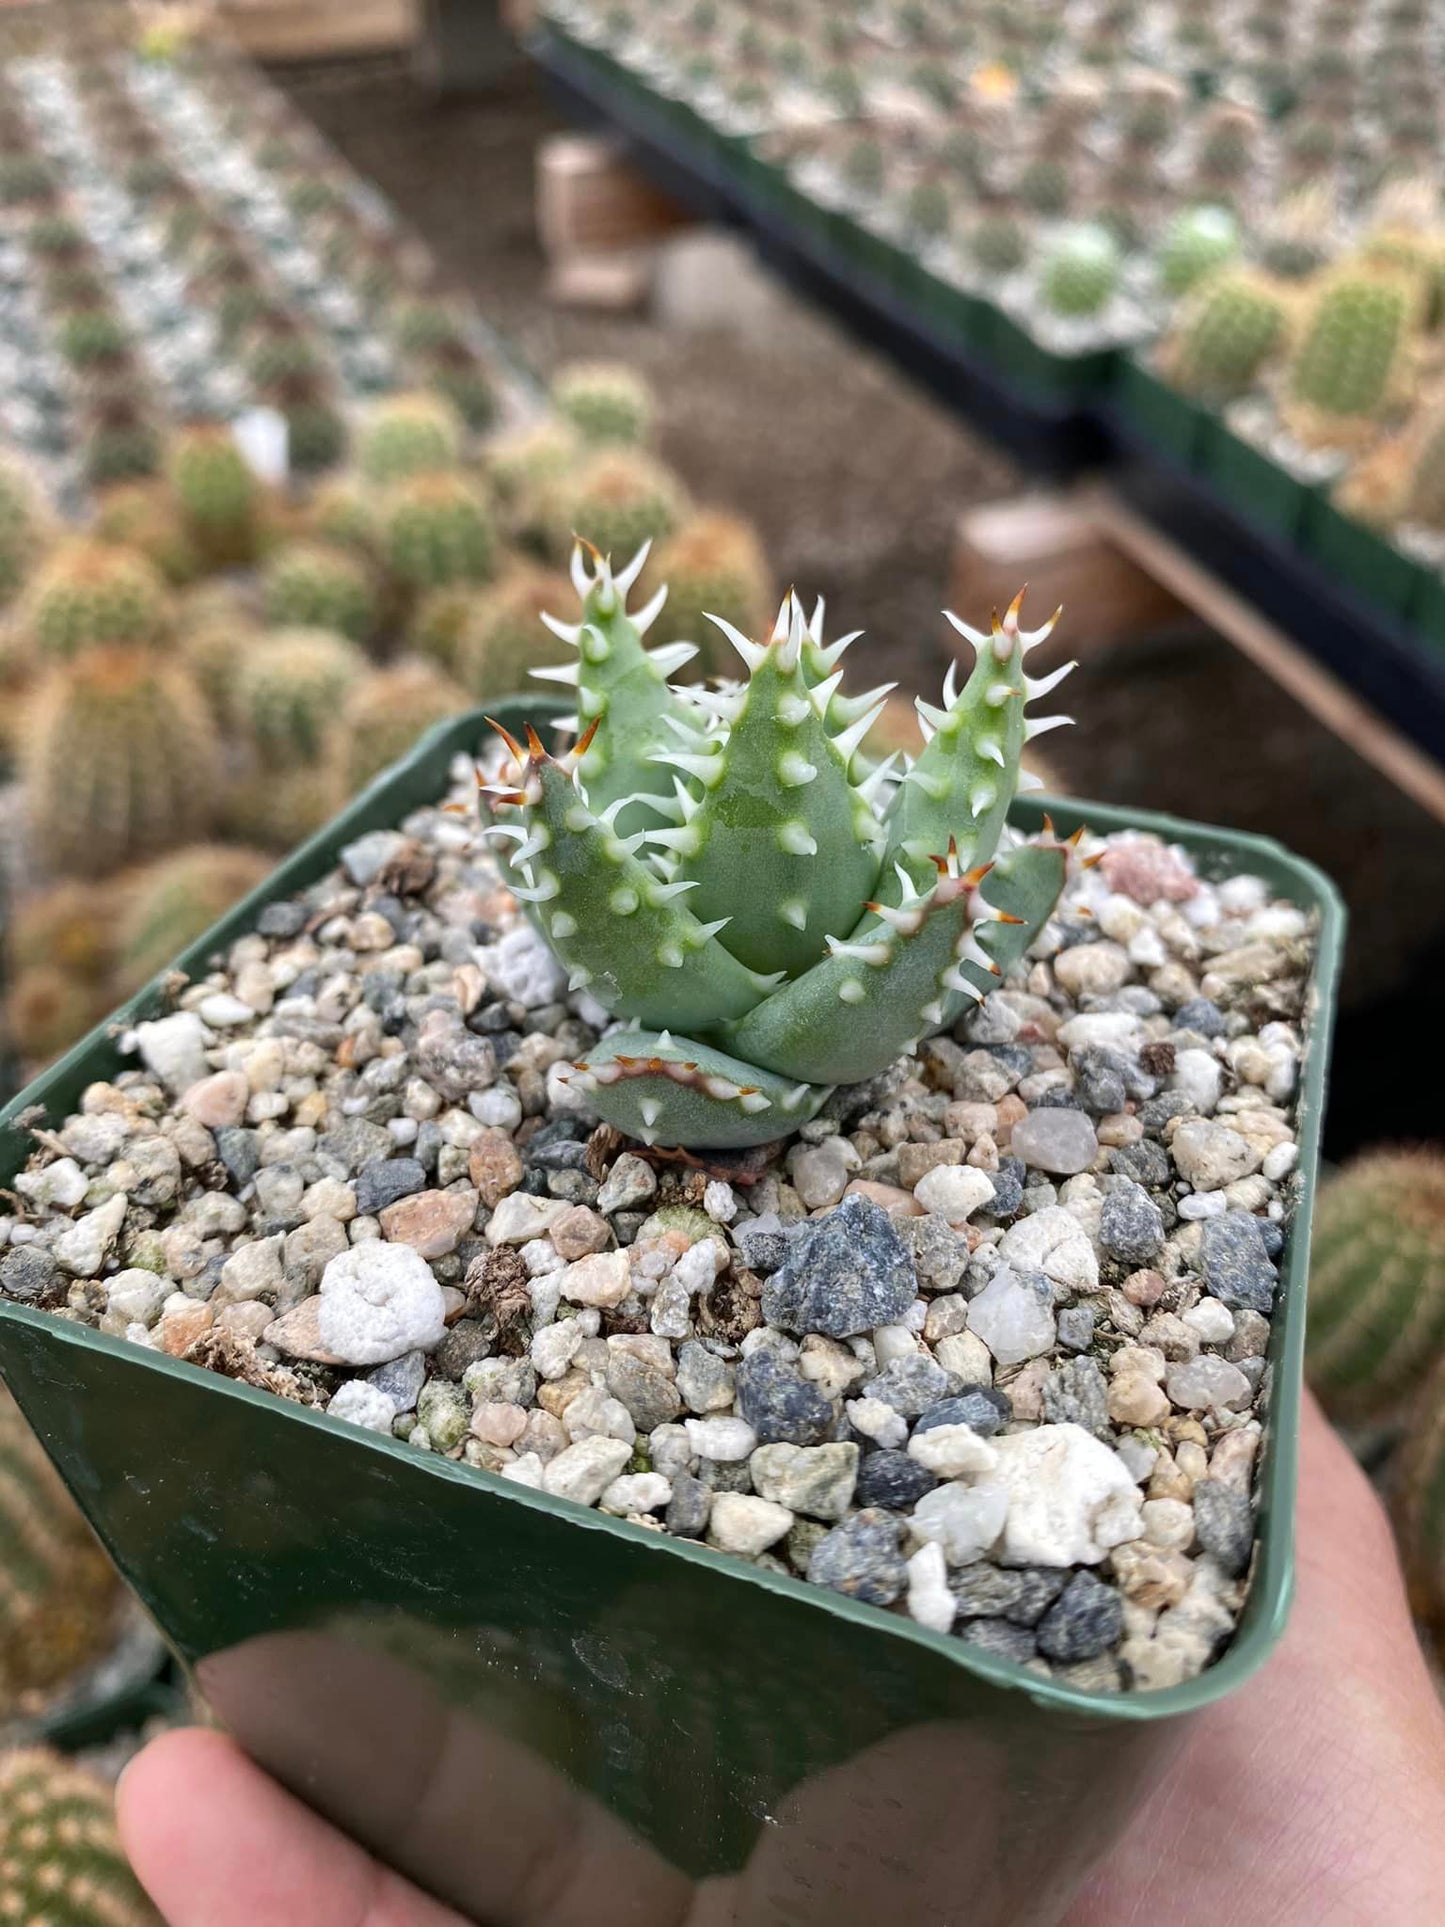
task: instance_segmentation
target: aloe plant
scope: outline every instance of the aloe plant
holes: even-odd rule
[[[1013,794],[1032,784],[1019,768],[1024,743],[1068,718],[1026,718],[1026,705],[1059,683],[1072,664],[1036,681],[1024,674],[1025,657],[1051,634],[1057,616],[1032,633],[1020,627],[1020,596],[986,634],[948,617],[977,655],[961,690],[952,667],[939,706],[918,702],[925,747],[902,768],[868,759],[864,742],[892,685],[845,699],[838,662],[854,636],[824,643],[821,603],[810,622],[792,591],[764,642],[717,622],[748,671],[744,682],[707,690],[672,690],[667,678],[692,656],[691,645],[643,646],[667,591],[630,616],[625,601],[645,562],[645,548],[617,575],[598,552],[579,544],[572,561],[582,620],[548,625],[578,650],[577,662],[533,672],[576,691],[578,740],[567,754],[550,755],[532,730],[525,746],[506,736],[511,763],[482,790],[489,831],[516,844],[508,859],[516,890],[571,977],[625,1024],[564,1074],[606,1120],[648,1143],[737,1148],[784,1136],[816,1114],[836,1085],[869,1079],[984,993],[1033,940],[1057,902],[1071,849],[1053,839],[999,851]]]

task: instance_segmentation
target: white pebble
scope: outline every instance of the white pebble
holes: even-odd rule
[[[1265,1156],[1261,1169],[1262,1175],[1271,1182],[1278,1183],[1288,1176],[1298,1162],[1299,1150],[1298,1143],[1284,1142],[1273,1147]]]
[[[957,1479],[991,1472],[997,1463],[997,1454],[993,1447],[967,1424],[960,1423],[935,1426],[916,1434],[910,1439],[907,1450],[911,1458],[943,1479]]]
[[[736,1216],[738,1207],[736,1196],[730,1184],[720,1180],[712,1180],[706,1185],[703,1200],[703,1208],[707,1215],[719,1224],[730,1224]]]
[[[240,999],[228,993],[218,992],[207,996],[199,1004],[197,1014],[206,1025],[214,1029],[230,1028],[252,1021],[257,1013]]]
[[[503,1466],[501,1476],[514,1482],[539,1490],[543,1486],[544,1465],[540,1456],[532,1451],[521,1455],[510,1463]]]
[[[940,1485],[917,1501],[911,1516],[911,1531],[917,1540],[940,1544],[949,1565],[960,1566],[977,1562],[994,1546],[1006,1524],[1010,1500],[1007,1490],[996,1481],[988,1480],[971,1485],[952,1482]]]
[[[723,1491],[714,1495],[709,1515],[708,1540],[719,1549],[755,1557],[783,1537],[793,1525],[794,1515],[787,1508],[754,1495]]]
[[[937,1165],[920,1177],[914,1188],[914,1198],[927,1211],[936,1213],[955,1226],[962,1224],[974,1213],[994,1200],[996,1188],[987,1174],[968,1165]]]
[[[1224,1190],[1209,1190],[1185,1194],[1179,1198],[1177,1206],[1179,1216],[1186,1221],[1199,1221],[1224,1215],[1228,1208],[1228,1202]]]
[[[589,1506],[595,1504],[603,1492],[621,1473],[632,1455],[632,1446],[627,1441],[593,1434],[569,1446],[546,1464],[542,1477],[543,1490]]]
[[[510,1084],[497,1084],[486,1090],[471,1093],[467,1099],[468,1108],[472,1116],[483,1125],[500,1128],[509,1132],[515,1130],[522,1120],[522,1106],[515,1090]]]
[[[1227,1343],[1233,1336],[1234,1325],[1233,1316],[1229,1309],[1216,1298],[1206,1296],[1182,1315],[1183,1323],[1196,1333],[1202,1344],[1213,1345]]]
[[[371,1241],[347,1249],[329,1260],[321,1280],[316,1325],[324,1349],[351,1365],[380,1364],[413,1350],[431,1351],[445,1334],[445,1299],[426,1261],[407,1245]]]
[[[755,1430],[740,1417],[689,1418],[683,1423],[691,1454],[719,1462],[740,1462],[747,1459],[757,1447],[758,1439]]]
[[[670,1503],[673,1489],[670,1480],[655,1472],[619,1476],[613,1480],[602,1493],[599,1504],[602,1510],[620,1515],[650,1513]]]
[[[163,1018],[139,1024],[134,1032],[136,1045],[147,1069],[160,1079],[174,1095],[180,1095],[210,1073],[205,1054],[210,1038],[200,1017],[192,1011],[179,1011]]]
[[[918,1549],[907,1562],[907,1606],[910,1617],[925,1628],[941,1633],[950,1632],[957,1610],[957,1603],[947,1581],[947,1563],[943,1547],[931,1540]]]
[[[896,1360],[916,1355],[919,1350],[918,1340],[914,1332],[908,1326],[900,1324],[877,1327],[873,1334],[876,1358],[880,1370]]]
[[[1005,1488],[1010,1502],[1001,1555],[1004,1564],[1060,1566],[1098,1563],[1116,1545],[1140,1536],[1140,1489],[1113,1451],[1077,1424],[1044,1424],[1030,1431],[1000,1436],[993,1441],[998,1461],[993,1477]]]
[[[72,1209],[83,1201],[88,1187],[88,1180],[75,1160],[69,1157],[58,1159],[37,1171],[19,1173],[14,1180],[15,1190],[38,1205],[64,1211]]]
[[[1167,1087],[1187,1097],[1201,1116],[1210,1116],[1218,1103],[1223,1085],[1223,1070],[1218,1060],[1207,1050],[1195,1047],[1179,1051]]]
[[[326,1407],[328,1414],[363,1428],[390,1435],[396,1406],[386,1394],[363,1379],[354,1379],[341,1385]]]

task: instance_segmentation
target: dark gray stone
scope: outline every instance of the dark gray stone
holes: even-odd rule
[[[649,1433],[658,1425],[675,1421],[682,1411],[682,1401],[675,1383],[656,1367],[631,1353],[614,1347],[610,1349],[606,1372],[607,1391],[625,1406],[640,1432]]]
[[[969,1260],[969,1242],[938,1214],[930,1212],[919,1216],[901,1218],[898,1223],[899,1235],[911,1253],[919,1282],[932,1292],[950,1292],[956,1289]]]
[[[374,1216],[390,1205],[425,1188],[427,1181],[426,1170],[422,1162],[412,1157],[400,1157],[370,1161],[357,1173],[355,1184],[357,1210],[360,1214]]]
[[[1021,1160],[1011,1157],[1000,1159],[1000,1170],[990,1174],[994,1185],[995,1195],[985,1214],[1001,1222],[1016,1215],[1022,1206],[1025,1182],[1025,1167]]]
[[[961,1424],[967,1425],[982,1437],[992,1436],[1012,1419],[1012,1406],[1006,1394],[991,1387],[974,1386],[954,1396],[946,1397],[928,1407],[917,1419],[914,1435],[942,1426]]]
[[[496,1322],[490,1316],[485,1319],[463,1318],[448,1330],[431,1355],[436,1373],[449,1380],[459,1381],[468,1367],[488,1354],[497,1331]]]
[[[281,900],[267,904],[258,914],[256,927],[259,934],[269,939],[284,940],[294,938],[304,929],[308,914],[306,907],[301,902]]]
[[[745,1266],[760,1277],[766,1277],[779,1269],[786,1260],[793,1241],[790,1235],[780,1230],[761,1229],[749,1225],[739,1228],[735,1238],[735,1243]]]
[[[1248,1496],[1218,1480],[1206,1478],[1194,1485],[1193,1497],[1196,1533],[1202,1550],[1212,1555],[1231,1577],[1243,1573],[1249,1563],[1253,1546],[1255,1526],[1253,1510]]]
[[[395,1150],[395,1141],[384,1128],[361,1117],[349,1117],[317,1139],[317,1155],[334,1168],[332,1174],[350,1178],[367,1163],[390,1158]]]
[[[865,1453],[860,1461],[854,1496],[860,1506],[881,1508],[892,1511],[907,1511],[939,1482],[934,1475],[902,1450],[876,1449]]]
[[[1033,1633],[1028,1629],[998,1618],[974,1618],[966,1621],[959,1629],[959,1637],[965,1642],[993,1656],[1018,1663],[1025,1663],[1037,1657],[1037,1645]]]
[[[713,1495],[706,1485],[686,1472],[674,1474],[672,1481],[672,1496],[664,1515],[667,1530],[675,1536],[700,1539],[706,1529]]]
[[[1146,1266],[1158,1255],[1164,1244],[1165,1230],[1162,1214],[1145,1190],[1134,1182],[1110,1190],[1102,1200],[1099,1237],[1101,1247],[1108,1256],[1131,1270]]]
[[[930,1407],[959,1391],[960,1381],[924,1353],[894,1360],[880,1373],[862,1386],[861,1395],[879,1399],[909,1420],[916,1419]]]
[[[1175,1027],[1192,1031],[1206,1038],[1216,1038],[1225,1035],[1226,1022],[1223,1014],[1213,1000],[1197,997],[1187,1001],[1176,1010],[1172,1020]]]
[[[1050,1373],[1041,1390],[1045,1421],[1051,1423],[1074,1423],[1106,1442],[1110,1437],[1106,1382],[1101,1368],[1092,1357],[1082,1356],[1067,1360]]]
[[[1109,1155],[1110,1168],[1114,1172],[1143,1186],[1150,1187],[1162,1186],[1170,1182],[1171,1172],[1170,1160],[1162,1145],[1146,1138],[1135,1144],[1111,1148]]]
[[[1038,1649],[1048,1658],[1066,1663],[1093,1658],[1116,1644],[1123,1632],[1123,1602],[1118,1592],[1087,1571],[1080,1571],[1071,1579],[1060,1596],[1039,1621],[1037,1631]]]
[[[252,1129],[232,1126],[219,1128],[214,1134],[218,1158],[228,1173],[237,1190],[243,1189],[253,1178],[260,1164],[259,1134]]]
[[[793,1371],[769,1349],[758,1349],[740,1363],[737,1374],[736,1401],[738,1414],[755,1430],[761,1443],[785,1442],[804,1446],[822,1443],[831,1435],[835,1416],[833,1406],[819,1388]]]
[[[747,1462],[715,1460],[701,1457],[698,1461],[697,1479],[710,1492],[731,1492],[750,1493],[753,1487]]]
[[[814,1549],[808,1563],[807,1579],[873,1605],[887,1606],[900,1597],[906,1583],[906,1568],[900,1547],[902,1521],[879,1508],[867,1507],[828,1532]]]
[[[472,1092],[488,1088],[494,1083],[501,1054],[492,1041],[459,1026],[454,1031],[429,1033],[417,1049],[417,1067],[421,1076],[449,1103],[463,1103]]]
[[[762,1311],[768,1322],[794,1332],[845,1338],[901,1321],[917,1294],[914,1266],[887,1213],[870,1199],[854,1194],[821,1219],[811,1221],[762,1290]]]
[[[1201,1241],[1201,1267],[1208,1290],[1231,1310],[1250,1310],[1268,1314],[1272,1309],[1277,1282],[1277,1270],[1266,1245],[1262,1222],[1246,1211],[1232,1210],[1219,1217],[1204,1220]]]
[[[7,1296],[22,1303],[37,1303],[49,1291],[57,1276],[57,1265],[49,1251],[33,1244],[24,1244],[9,1248],[0,1255],[0,1287]]]
[[[1141,1105],[1136,1114],[1146,1134],[1150,1136],[1160,1136],[1169,1122],[1175,1118],[1195,1114],[1194,1102],[1181,1091],[1167,1091]]]

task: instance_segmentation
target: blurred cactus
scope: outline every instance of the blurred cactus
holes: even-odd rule
[[[1286,305],[1277,290],[1263,277],[1244,269],[1218,275],[1199,290],[1160,349],[1161,367],[1172,384],[1187,393],[1217,405],[1241,395],[1251,387],[1270,356],[1283,345],[1286,333]]]
[[[306,518],[307,531],[323,541],[373,561],[379,554],[381,545],[381,525],[374,496],[349,475],[339,475],[320,484],[310,498]]]
[[[1316,181],[1299,188],[1263,216],[1254,243],[1261,264],[1272,273],[1289,280],[1300,280],[1315,272],[1328,257],[1336,233],[1337,217],[1334,196],[1328,183]]]
[[[969,252],[980,267],[992,274],[1009,274],[1021,268],[1029,256],[1029,241],[1021,222],[1007,213],[993,213],[980,218],[969,233],[966,244]]]
[[[1318,295],[1293,358],[1288,377],[1289,423],[1305,441],[1347,445],[1373,433],[1384,412],[1403,394],[1410,376],[1411,337],[1419,312],[1418,290],[1409,276],[1377,269],[1346,267],[1334,273]]]
[[[570,554],[575,537],[580,537],[605,554],[629,557],[646,542],[665,540],[681,522],[689,509],[684,489],[673,472],[643,450],[613,449],[597,452],[551,491],[548,524],[550,560],[560,565]]]
[[[559,421],[550,421],[498,438],[486,451],[487,471],[497,497],[505,529],[513,539],[540,546],[546,541],[547,502],[582,459],[580,441],[574,430]]]
[[[172,609],[164,583],[154,566],[141,555],[116,544],[77,536],[60,544],[45,561],[31,583],[24,601],[23,621],[33,652],[42,662],[70,659],[89,649],[114,645],[156,646],[167,636]]]
[[[234,690],[244,662],[263,632],[246,592],[229,580],[212,580],[196,586],[181,598],[177,622],[178,633],[177,656],[194,679],[216,722],[228,731],[235,721]]]
[[[442,398],[428,394],[399,394],[375,403],[357,433],[356,456],[362,474],[372,485],[387,486],[430,471],[455,468],[460,455],[461,427],[455,412]]]
[[[115,940],[115,990],[126,997],[155,977],[245,895],[265,880],[272,867],[270,858],[254,850],[219,844],[198,844],[181,849],[118,880]]]
[[[49,1693],[107,1650],[116,1635],[121,1592],[117,1576],[11,1396],[0,1387],[0,1722],[37,1710]],[[13,1837],[0,1845],[0,1893],[4,1892]],[[16,1821],[0,1791],[0,1835]],[[0,1789],[4,1786],[6,1761],[0,1756]],[[54,1916],[35,1914],[22,1917],[33,1922]]]
[[[1159,281],[1165,293],[1179,297],[1232,259],[1239,250],[1239,227],[1235,216],[1227,209],[1207,206],[1185,209],[1170,223],[1158,252]]]
[[[98,504],[94,528],[97,536],[143,555],[173,587],[188,584],[201,572],[201,560],[169,488],[164,483],[151,479],[122,483],[104,492]]]
[[[419,473],[390,491],[383,510],[383,548],[386,565],[396,580],[410,591],[419,592],[459,582],[488,580],[495,569],[497,538],[490,507],[479,490],[459,473]]]
[[[401,660],[388,669],[374,672],[356,686],[346,702],[332,740],[333,766],[344,797],[352,794],[412,748],[432,725],[471,706],[471,699],[434,664],[415,658]]]
[[[313,541],[291,542],[275,551],[267,563],[262,580],[263,607],[267,623],[284,628],[318,628],[334,631],[362,644],[376,629],[379,613],[376,586],[366,565],[343,549]]]
[[[1080,318],[1095,315],[1108,305],[1117,288],[1122,256],[1112,233],[1100,224],[1078,224],[1059,233],[1041,265],[1041,296],[1046,307],[1057,315]]]
[[[1349,1166],[1320,1189],[1313,1232],[1306,1351],[1307,1376],[1331,1416],[1344,1423],[1366,1423],[1396,1415],[1445,1349],[1445,1163],[1436,1153],[1422,1152],[1374,1152]]]
[[[110,969],[113,950],[113,908],[108,891],[92,882],[65,880],[22,894],[9,915],[5,956],[10,970],[16,974],[49,966],[69,978],[97,985]]]
[[[1414,1402],[1411,1421],[1391,1476],[1392,1513],[1413,1611],[1425,1627],[1435,1634],[1439,1655],[1445,1659],[1445,1356],[1442,1352]]]
[[[227,428],[202,423],[180,430],[173,439],[167,455],[167,475],[191,535],[208,561],[218,566],[253,561],[258,549],[262,509],[262,488],[241,454]]]
[[[129,1868],[116,1834],[112,1793],[97,1779],[50,1750],[28,1748],[0,1757],[0,1905],[10,1918],[29,1927],[159,1927],[159,1919]]]
[[[25,1065],[38,1069],[60,1055],[84,1035],[104,1016],[113,1003],[106,988],[69,974],[52,964],[42,964],[17,972],[0,1002],[4,1032]]]
[[[187,674],[150,651],[112,648],[89,652],[53,671],[36,696],[23,761],[27,813],[43,858],[60,873],[105,877],[126,862],[145,859],[209,828],[215,809],[219,750],[203,699]]]
[[[647,382],[626,364],[578,361],[559,370],[550,388],[553,403],[564,420],[574,427],[587,445],[643,444],[649,440],[655,414],[655,399]]]
[[[325,824],[341,802],[333,770],[325,764],[285,770],[265,769],[248,774],[231,785],[226,795],[221,825],[227,835],[243,843],[280,852],[290,851]]]
[[[713,618],[720,618],[749,636],[763,633],[777,605],[772,576],[756,530],[747,520],[717,511],[705,511],[694,516],[653,551],[643,575],[640,594],[646,601],[665,583],[668,594],[651,633],[656,643],[691,642],[699,648],[699,658],[682,674],[721,674],[731,669],[721,651],[725,646]]]
[[[279,771],[316,763],[345,700],[366,675],[366,659],[354,644],[340,635],[320,628],[295,628],[271,632],[258,639],[239,670],[234,699],[265,767]]]
[[[1259,143],[1260,119],[1253,109],[1236,102],[1220,101],[1201,116],[1195,155],[1195,176],[1199,185],[1207,191],[1232,198],[1255,166]]]
[[[542,616],[568,607],[571,588],[564,577],[525,561],[512,564],[492,586],[474,595],[450,656],[441,658],[452,671],[462,688],[489,701],[505,693],[535,690],[527,678],[531,669],[570,662],[572,651],[544,626]]]
[[[0,457],[0,610],[5,607],[37,564],[50,539],[49,516],[39,489],[21,465],[6,457]]]

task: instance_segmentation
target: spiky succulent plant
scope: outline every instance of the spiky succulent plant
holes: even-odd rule
[[[1025,742],[1062,719],[1026,720],[1025,707],[1067,672],[1030,681],[1023,657],[1053,629],[1021,630],[1018,599],[986,635],[950,618],[978,652],[976,666],[960,692],[950,672],[942,707],[919,704],[926,747],[896,781],[892,761],[870,766],[862,747],[888,689],[845,700],[836,665],[851,637],[823,644],[821,606],[810,624],[791,592],[766,642],[722,625],[750,673],[742,686],[687,694],[670,689],[666,676],[689,658],[688,644],[643,649],[665,590],[632,618],[625,603],[647,552],[615,576],[605,558],[578,545],[572,567],[583,610],[577,625],[549,624],[578,648],[578,662],[540,675],[575,687],[583,734],[569,754],[550,756],[533,733],[484,797],[496,813],[490,832],[515,840],[516,887],[578,987],[635,1027],[611,1034],[567,1075],[607,1121],[649,1142],[729,1148],[782,1137],[816,1114],[835,1085],[870,1078],[977,997],[1026,946],[1055,906],[1068,853],[1056,844],[1018,846],[995,861]]]

